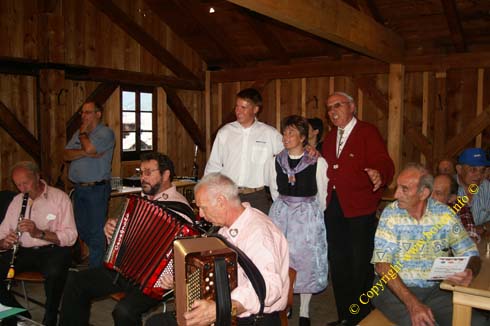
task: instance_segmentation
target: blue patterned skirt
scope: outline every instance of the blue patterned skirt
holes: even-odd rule
[[[294,287],[294,293],[316,293],[325,289],[328,283],[328,270],[327,249],[326,232],[323,213],[315,197],[296,197],[280,196],[272,205],[269,215],[273,221],[282,231],[288,240],[290,256],[290,267],[295,269],[297,273],[296,281]]]

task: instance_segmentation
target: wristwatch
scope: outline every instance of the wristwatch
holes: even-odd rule
[[[42,230],[41,233],[40,239],[44,240],[46,235],[45,231]]]

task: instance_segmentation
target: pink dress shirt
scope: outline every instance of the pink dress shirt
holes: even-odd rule
[[[43,193],[34,200],[29,198],[28,204],[25,215],[25,219],[30,219],[35,223],[37,228],[41,230],[48,230],[56,233],[60,242],[60,246],[72,246],[75,242],[78,235],[75,222],[71,200],[66,193],[56,188],[47,185],[45,181],[41,180],[45,185]],[[0,239],[4,239],[11,231],[15,231],[17,227],[19,214],[21,210],[23,194],[21,193],[15,197],[9,206],[4,220],[0,225]],[[31,237],[28,232],[23,232],[20,238],[20,243],[22,247],[38,247],[52,244],[51,242]]]
[[[239,248],[252,260],[260,271],[266,283],[265,313],[269,313],[283,310],[286,306],[288,297],[289,285],[289,277],[288,273],[289,265],[289,254],[287,241],[283,234],[272,222],[269,217],[260,211],[251,207],[249,203],[243,203],[246,209],[230,227],[222,227],[218,232]],[[259,300],[251,283],[243,270],[239,265],[238,272],[238,286],[231,292],[231,298],[241,303],[247,311],[238,316],[245,317],[258,313],[260,306]]]

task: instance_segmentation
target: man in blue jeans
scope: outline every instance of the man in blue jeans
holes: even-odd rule
[[[69,178],[74,185],[74,210],[77,228],[80,238],[89,246],[89,266],[94,267],[101,265],[105,249],[105,238],[103,230],[107,213],[108,203],[111,190],[110,180],[111,176],[111,164],[115,140],[113,131],[101,122],[102,108],[93,102],[87,102],[82,107],[81,114],[82,124],[65,147],[63,160],[71,162],[69,170]]]

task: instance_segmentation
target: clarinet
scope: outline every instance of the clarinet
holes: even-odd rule
[[[6,279],[7,279],[7,290],[10,291],[12,283],[12,281],[15,276],[15,267],[14,265],[16,257],[17,252],[19,248],[19,239],[22,233],[18,230],[18,226],[17,228],[17,241],[13,246],[12,258],[11,259],[9,268]],[[27,206],[29,197],[29,193],[24,193],[23,198],[21,211],[18,219],[18,223],[24,219]]]

